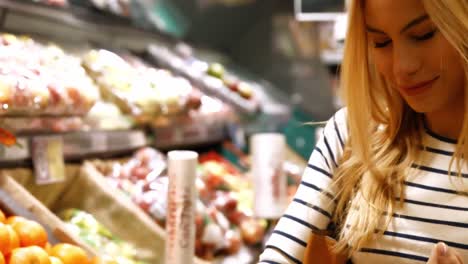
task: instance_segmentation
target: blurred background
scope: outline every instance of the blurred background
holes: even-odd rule
[[[0,171],[8,180],[0,185],[0,208],[8,215],[24,216],[39,222],[48,232],[51,244],[66,241],[81,247],[89,256],[112,256],[118,262],[92,262],[100,263],[163,263],[167,200],[167,151],[184,149],[199,153],[196,188],[201,201],[197,202],[196,263],[254,263],[279,215],[262,216],[253,206],[261,199],[254,195],[262,187],[253,183],[265,174],[260,164],[280,165],[281,182],[272,184],[282,186],[286,200],[293,196],[308,158],[321,134],[321,127],[306,122],[327,121],[342,105],[339,94],[339,69],[346,30],[346,0],[0,0],[0,140]],[[272,143],[253,147],[253,135],[279,135]],[[280,161],[261,153],[280,153]],[[269,176],[260,183],[272,181]]]

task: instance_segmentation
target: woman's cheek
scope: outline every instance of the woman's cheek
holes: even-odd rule
[[[385,53],[381,52],[374,52],[372,53],[373,57],[373,61],[377,71],[380,74],[388,81],[392,82],[393,84],[393,79],[392,77],[393,75],[392,58],[388,56]]]

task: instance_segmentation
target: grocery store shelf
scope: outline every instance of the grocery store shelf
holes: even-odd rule
[[[87,27],[93,31],[93,27],[89,27],[91,23],[99,23],[103,26],[111,26],[107,20],[107,25],[105,24],[106,20],[102,17],[96,16],[84,11],[84,9],[76,8],[60,8],[43,5],[25,1],[21,0],[2,0],[0,3],[0,7],[4,8],[10,11],[25,13],[38,16],[49,19],[66,24],[69,26],[78,27]],[[114,24],[116,26],[123,27],[127,26],[120,23]]]
[[[76,160],[93,156],[110,156],[128,152],[147,145],[147,142],[143,131],[133,130],[135,131],[117,131],[95,132],[80,132],[59,134],[53,135],[62,137],[63,141],[63,150],[65,160]],[[0,146],[0,163],[14,163],[24,161],[28,161],[32,159],[31,150],[31,142],[35,135],[21,136],[18,139],[19,146],[8,147]],[[46,137],[49,135],[43,135]]]
[[[257,113],[260,109],[259,101],[245,99],[236,93],[223,92],[229,89],[224,86],[223,82],[200,71],[189,66],[180,58],[167,48],[154,45],[149,45],[147,50],[151,59],[160,66],[168,68],[178,74],[188,79],[198,88],[207,94],[212,95],[222,100],[233,107],[238,111],[242,113],[253,114]]]
[[[177,148],[202,146],[221,142],[227,138],[225,122],[216,122],[211,124],[196,123],[188,124],[183,124],[167,127],[154,127],[152,130],[155,136],[155,141],[153,145],[160,150],[165,150]]]
[[[86,35],[88,39],[94,42],[106,44],[111,43],[115,45],[136,49],[145,47],[149,43],[156,41],[172,41],[172,37],[164,33],[153,30],[147,30],[139,28],[132,24],[131,20],[111,15],[104,14],[88,8],[71,5],[66,8],[53,7],[24,0],[0,0],[0,10],[4,18],[1,25],[2,30],[27,33],[50,34],[66,38],[70,35],[71,38]],[[68,36],[61,36],[66,33]],[[65,28],[66,30],[58,28]]]

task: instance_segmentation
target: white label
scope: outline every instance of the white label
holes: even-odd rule
[[[173,151],[168,153],[169,161],[169,184],[167,204],[167,216],[166,229],[167,233],[166,246],[166,264],[182,264],[193,263],[195,248],[195,219],[196,197],[196,192],[195,183],[198,154],[187,151]]]
[[[65,179],[65,168],[63,150],[63,141],[62,137],[58,136],[42,136],[40,137],[33,137],[32,142],[31,151],[35,173],[36,183],[41,185],[54,183],[62,181]]]
[[[279,218],[283,214],[288,202],[287,197],[287,179],[282,169],[285,152],[285,139],[283,135],[277,134],[256,134],[251,138],[252,162],[252,173],[255,197],[254,200],[254,210],[255,216],[264,218],[273,219]]]

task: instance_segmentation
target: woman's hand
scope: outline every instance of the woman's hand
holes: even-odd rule
[[[445,243],[439,242],[433,249],[429,260],[426,264],[463,264],[460,254],[453,249],[448,247]]]

